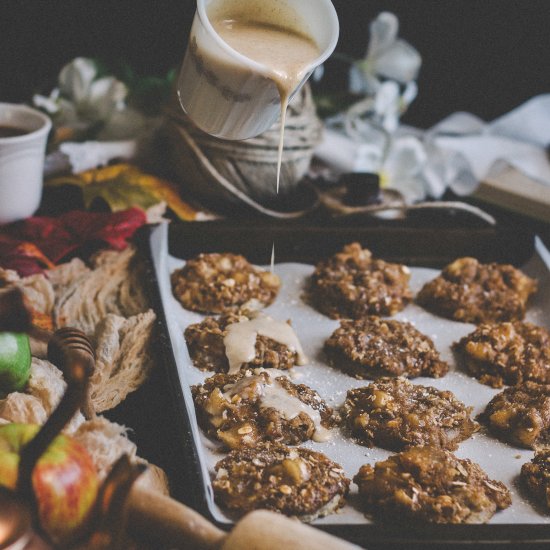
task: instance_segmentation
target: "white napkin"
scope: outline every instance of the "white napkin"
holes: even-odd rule
[[[45,177],[68,171],[72,173],[77,173],[101,166],[106,166],[112,159],[122,159],[127,160],[131,159],[136,155],[137,149],[137,144],[136,140],[122,140],[118,141],[110,141],[65,142],[60,145],[58,150],[47,155],[44,167],[44,173]]]
[[[417,155],[418,164],[417,178],[424,182],[425,194],[438,198],[448,188],[461,195],[471,194],[482,179],[493,175],[505,165],[510,165],[529,177],[547,186],[550,195],[550,163],[548,159],[546,149],[550,143],[550,93],[532,98],[509,113],[489,123],[485,122],[473,114],[461,112],[452,114],[427,131],[402,127],[391,138],[395,142],[402,140],[403,134],[412,133],[424,147],[425,155]],[[342,172],[368,168],[363,161],[368,144],[361,143],[331,129],[325,132],[323,141],[316,151],[316,155],[338,174]],[[402,186],[404,191],[409,184],[406,180],[389,183],[398,189]],[[373,168],[384,170],[384,160]]]
[[[529,177],[549,186],[550,194],[550,163],[545,149],[550,143],[550,94],[534,97],[509,113],[487,124],[476,117],[467,113],[454,113],[429,130],[428,134],[436,145],[442,149],[457,152],[466,158],[477,180],[483,180],[504,162],[512,166]]]

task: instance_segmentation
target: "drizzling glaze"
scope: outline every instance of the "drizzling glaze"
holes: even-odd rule
[[[212,19],[212,25],[217,33],[230,47],[249,58],[265,66],[266,70],[266,76],[275,83],[279,92],[281,108],[281,126],[278,150],[277,177],[277,193],[279,189],[280,174],[282,159],[286,113],[290,97],[307,75],[307,70],[319,55],[320,50],[313,40],[309,37],[292,29],[249,20],[229,19]]]
[[[270,378],[271,384],[265,385],[261,403],[261,408],[273,408],[281,413],[287,420],[291,420],[302,412],[306,413],[311,419],[315,426],[315,431],[312,439],[317,442],[327,441],[331,436],[330,431],[322,426],[320,412],[302,401],[297,397],[290,394],[282,385],[278,380]]]
[[[225,388],[224,398],[229,402],[237,394],[250,399],[254,394],[258,396],[261,408],[272,408],[276,410],[287,420],[291,420],[303,412],[309,416],[314,423],[315,429],[313,440],[317,442],[327,441],[331,436],[330,430],[324,427],[321,422],[321,416],[319,411],[288,392],[281,383],[281,382],[265,371],[263,372],[268,374],[267,381],[262,375],[250,376],[245,377],[234,384]]]
[[[255,356],[256,339],[259,334],[286,346],[290,351],[297,353],[297,364],[302,365],[306,363],[307,359],[303,352],[301,345],[293,329],[288,323],[274,319],[264,314],[259,313],[254,318],[230,324],[227,328],[224,339],[225,353],[229,363],[229,375],[238,373],[242,365],[253,360]]]

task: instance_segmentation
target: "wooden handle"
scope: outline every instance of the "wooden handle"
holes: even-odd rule
[[[162,547],[195,550],[209,550],[219,548],[226,535],[226,533],[214,526],[199,514],[190,508],[166,496],[135,486],[131,490],[128,502],[128,532],[137,538],[150,540]]]
[[[17,491],[34,504],[36,499],[33,488],[32,473],[36,463],[54,439],[70,421],[81,406],[86,397],[89,379],[93,372],[94,362],[93,349],[90,342],[84,334],[76,329],[59,329],[49,343],[48,357],[52,348],[51,355],[62,368],[67,384],[67,388],[57,406],[32,440],[25,445],[20,453],[19,470],[17,485]],[[64,338],[67,331],[71,338]]]
[[[283,515],[265,510],[259,510],[250,513],[237,523],[222,545],[221,550],[358,550],[357,546],[303,523],[296,519],[291,519]]]
[[[357,546],[277,513],[262,510],[249,513],[227,534],[213,525],[195,511],[168,497],[134,485],[128,501],[128,532],[135,537],[153,542],[160,547],[164,546],[186,550],[246,550],[358,550]]]

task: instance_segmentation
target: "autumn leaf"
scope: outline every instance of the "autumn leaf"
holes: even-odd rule
[[[47,257],[43,253],[40,248],[33,243],[26,240],[15,239],[6,234],[0,233],[0,267],[6,269],[11,269],[25,276],[31,274],[40,272],[45,269],[49,269],[55,266],[53,262]]]
[[[56,177],[46,181],[46,186],[76,185],[82,190],[84,206],[90,208],[95,199],[100,198],[106,202],[114,213],[132,207],[138,207],[145,210],[161,202],[166,202],[167,206],[182,220],[189,221],[196,219],[197,211],[181,199],[173,184],[160,178],[143,172],[136,167],[129,164],[123,163],[90,170],[74,175]]]
[[[0,267],[17,271],[21,277],[44,271],[65,260],[70,254],[77,255],[93,243],[100,243],[117,250],[123,250],[137,229],[146,223],[145,212],[137,207],[120,212],[112,213],[101,212],[69,211],[57,217],[32,217],[4,226],[0,235]]]

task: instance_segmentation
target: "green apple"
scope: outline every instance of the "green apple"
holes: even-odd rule
[[[39,459],[32,473],[32,485],[37,507],[38,517],[42,528],[55,543],[68,540],[84,525],[91,515],[98,491],[99,483],[95,467],[87,451],[76,441],[66,435],[58,435]],[[11,423],[0,427],[0,484],[15,491],[17,484],[19,461],[19,454],[24,446],[33,439],[40,427],[36,425]]]
[[[23,333],[0,332],[0,398],[4,397],[10,392],[22,390],[26,385],[30,375],[31,363],[31,355],[29,337]]]

